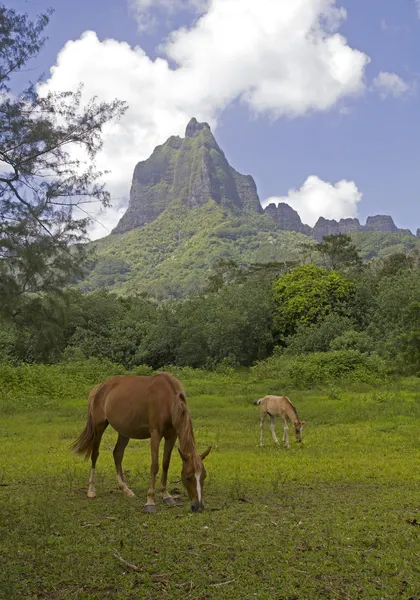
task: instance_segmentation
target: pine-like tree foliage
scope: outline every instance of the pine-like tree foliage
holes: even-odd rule
[[[25,68],[28,62],[37,55],[45,42],[43,32],[49,21],[49,12],[33,23],[27,17],[0,4],[0,299],[0,310],[4,316],[15,318],[27,300],[49,292],[56,293],[82,271],[85,254],[79,243],[85,241],[89,217],[88,202],[99,202],[105,206],[110,203],[110,197],[101,180],[102,174],[95,168],[95,158],[102,145],[102,132],[105,124],[121,115],[127,107],[119,99],[109,103],[99,102],[94,98],[87,104],[82,105],[81,86],[77,92],[41,93],[37,85],[29,83],[23,91],[16,94],[11,85],[14,76]],[[87,159],[83,161],[72,158],[71,150],[76,146]]]

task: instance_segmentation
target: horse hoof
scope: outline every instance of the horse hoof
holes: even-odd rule
[[[87,497],[92,499],[96,497],[96,492],[91,490],[90,489],[87,493]]]
[[[125,495],[130,498],[135,497],[135,493],[130,490],[126,490],[128,491],[125,491]]]
[[[168,497],[163,499],[164,504],[171,505],[175,505],[176,503],[175,499],[172,497]]]
[[[156,507],[155,505],[147,504],[144,507],[144,512],[148,513],[152,513],[156,512]]]

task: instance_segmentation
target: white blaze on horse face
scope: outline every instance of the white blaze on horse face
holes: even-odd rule
[[[197,484],[197,491],[198,501],[201,505],[201,484],[200,480],[201,474],[198,470],[195,474],[195,476]]]

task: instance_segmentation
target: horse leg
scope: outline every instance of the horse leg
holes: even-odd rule
[[[99,454],[99,448],[101,441],[102,436],[104,432],[108,425],[108,421],[106,420],[102,422],[95,425],[95,433],[94,440],[92,445],[91,460],[91,472],[89,480],[89,485],[87,495],[90,498],[96,498],[95,481],[95,470],[96,464]]]
[[[175,502],[174,498],[168,493],[167,488],[167,479],[168,471],[170,463],[171,455],[177,437],[176,434],[174,436],[169,438],[165,438],[164,447],[162,466],[161,489],[162,497],[164,503],[169,504],[174,504]]]
[[[288,425],[287,420],[285,417],[283,420],[284,424],[283,435],[283,442],[287,449],[288,448],[290,447],[289,438],[289,434],[288,436],[289,429]]]
[[[274,424],[275,422],[275,417],[271,415],[270,416],[270,429],[273,440],[275,444],[277,444],[279,443],[277,438],[276,436]]]
[[[134,497],[135,495],[131,489],[129,489],[125,482],[125,480],[122,468],[122,462],[124,454],[125,449],[129,441],[129,438],[119,434],[116,445],[114,449],[113,454],[117,475],[118,485],[121,490],[129,497]]]
[[[262,413],[260,419],[260,446],[263,447],[263,436],[264,422],[266,415],[266,413]]]
[[[144,508],[144,512],[155,512],[156,509],[155,504],[155,492],[156,478],[159,468],[158,455],[159,451],[159,447],[161,436],[157,431],[153,431],[151,435],[151,483],[147,495],[147,502]]]

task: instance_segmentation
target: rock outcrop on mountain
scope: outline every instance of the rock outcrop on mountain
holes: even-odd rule
[[[318,241],[322,241],[323,237],[327,235],[347,234],[364,230],[357,218],[352,218],[342,219],[338,222],[335,220],[331,220],[320,217],[312,229],[310,235]]]
[[[349,234],[354,232],[375,231],[394,233],[400,233],[412,236],[412,232],[408,229],[401,229],[397,228],[391,216],[385,215],[368,216],[365,226],[361,225],[357,218],[352,218],[342,219],[338,222],[335,220],[330,220],[320,217],[312,229],[310,235],[320,243],[325,235]]]
[[[377,215],[373,216],[368,216],[365,227],[367,231],[397,232],[398,230],[391,216],[385,215]]]
[[[265,207],[264,212],[273,218],[282,230],[287,230],[302,233],[307,235],[311,235],[311,228],[307,225],[303,224],[299,215],[292,207],[285,203],[279,203],[278,205],[271,203]]]
[[[163,145],[156,147],[150,158],[137,164],[134,171],[128,209],[112,233],[120,234],[138,227],[144,226],[153,221],[168,207],[175,201],[180,201],[190,208],[205,204],[210,199],[234,212],[263,212],[253,178],[239,173],[230,166],[223,152],[218,145],[207,123],[200,123],[193,117],[186,127],[185,137],[172,136]]]

